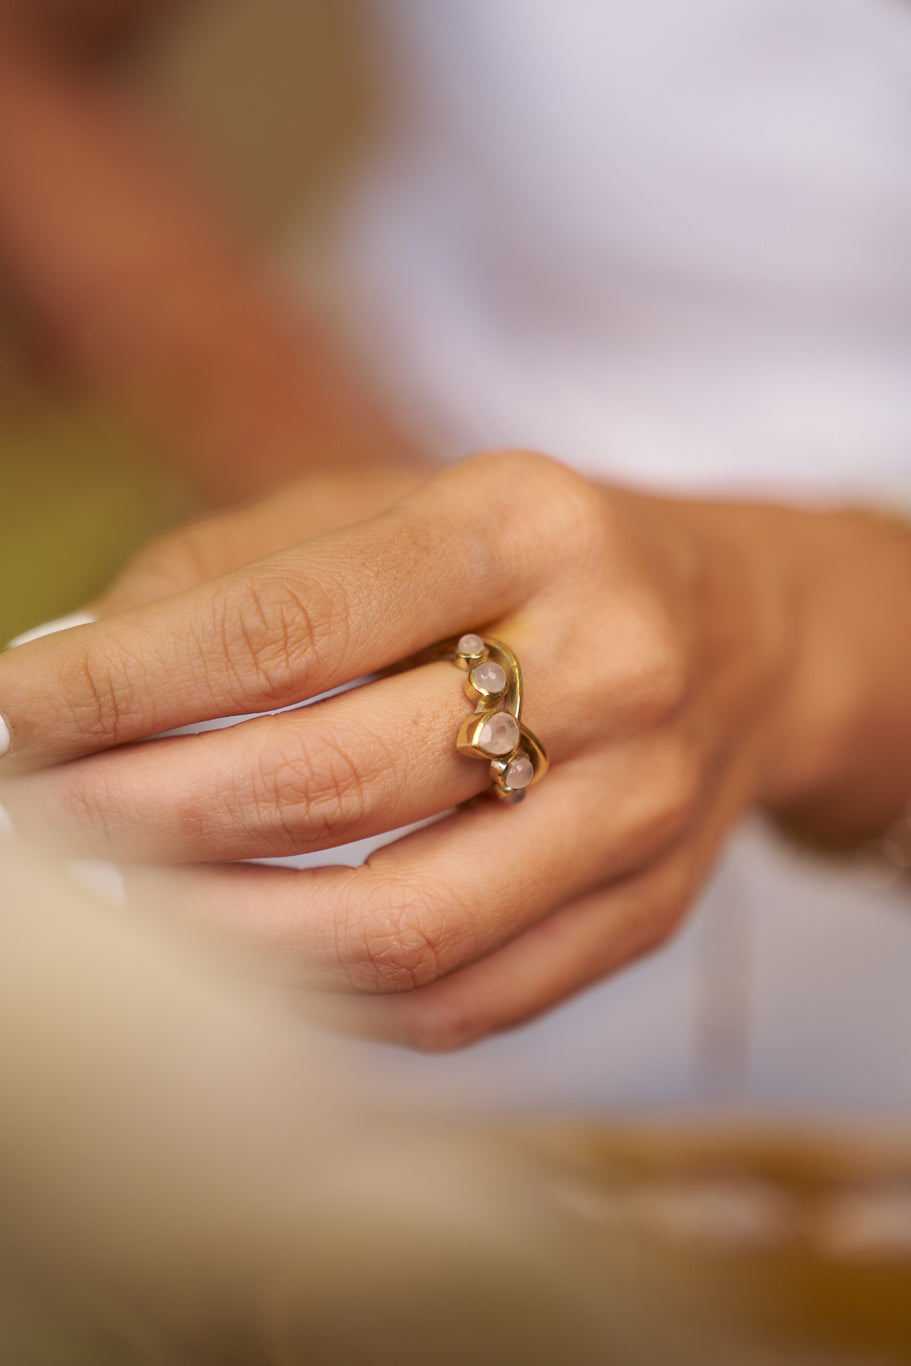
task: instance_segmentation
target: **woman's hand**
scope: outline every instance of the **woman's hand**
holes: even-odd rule
[[[806,546],[822,518],[771,508],[672,501],[597,486],[541,455],[494,452],[422,482],[384,510],[165,597],[133,587],[133,599],[160,599],[18,649],[0,658],[0,707],[12,738],[7,768],[32,769],[12,785],[19,828],[46,825],[74,855],[192,864],[166,893],[183,910],[264,941],[298,967],[303,982],[357,999],[358,1025],[429,1046],[457,1045],[530,1017],[666,940],[694,898],[732,822],[750,804],[794,802],[828,780],[831,697],[811,693],[819,651],[806,652],[822,625],[807,631]],[[398,664],[446,637],[480,629],[506,641],[521,659],[525,679],[524,719],[549,749],[552,769],[519,807],[467,802],[489,785],[488,767],[456,753],[455,734],[469,709],[458,672],[445,660],[414,667],[298,711],[262,716],[228,729],[137,744],[147,736],[210,718],[272,711]],[[457,813],[373,854],[366,866],[287,870],[226,862],[327,849],[456,808]],[[297,528],[313,531],[304,484],[272,514],[252,512],[246,551]],[[187,577],[236,562],[237,537],[225,557],[197,564]]]

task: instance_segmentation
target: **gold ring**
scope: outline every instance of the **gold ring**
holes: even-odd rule
[[[500,799],[512,803],[521,801],[530,787],[544,776],[548,767],[548,758],[543,745],[521,721],[522,689],[521,669],[514,653],[503,642],[471,632],[441,644],[437,657],[449,659],[467,675],[463,690],[476,707],[461,725],[456,743],[459,754],[489,762],[493,793]]]

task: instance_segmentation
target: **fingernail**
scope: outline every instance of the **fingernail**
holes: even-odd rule
[[[11,649],[31,642],[45,636],[84,625],[93,624],[97,619],[94,614],[84,611],[77,611],[33,628],[17,636],[8,642],[6,648]]]
[[[9,751],[11,742],[11,736],[9,726],[2,716],[0,716],[0,759]]]
[[[99,860],[72,860],[65,865],[67,874],[73,882],[83,890],[119,909],[125,908],[127,899],[123,873],[115,864]]]
[[[0,802],[0,843],[9,842],[15,839],[15,829],[11,817],[7,808]]]

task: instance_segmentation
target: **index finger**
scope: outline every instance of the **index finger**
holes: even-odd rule
[[[495,460],[473,463],[471,479],[459,468],[444,474],[377,517],[356,526],[335,531],[144,608],[32,642],[0,657],[0,714],[9,735],[8,753],[28,766],[66,760],[185,725],[231,715],[269,711],[302,701],[419,652],[440,638],[476,628],[506,613],[520,595],[521,563],[496,524],[497,498],[485,509],[484,493],[502,479]]]

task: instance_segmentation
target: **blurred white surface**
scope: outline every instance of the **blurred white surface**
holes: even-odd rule
[[[500,444],[532,445],[595,472],[669,488],[746,490],[819,497],[911,487],[911,174],[911,9],[890,0],[541,0],[386,0],[374,7],[393,114],[391,131],[350,214],[342,277],[354,305],[356,339],[405,412],[444,456]]]

